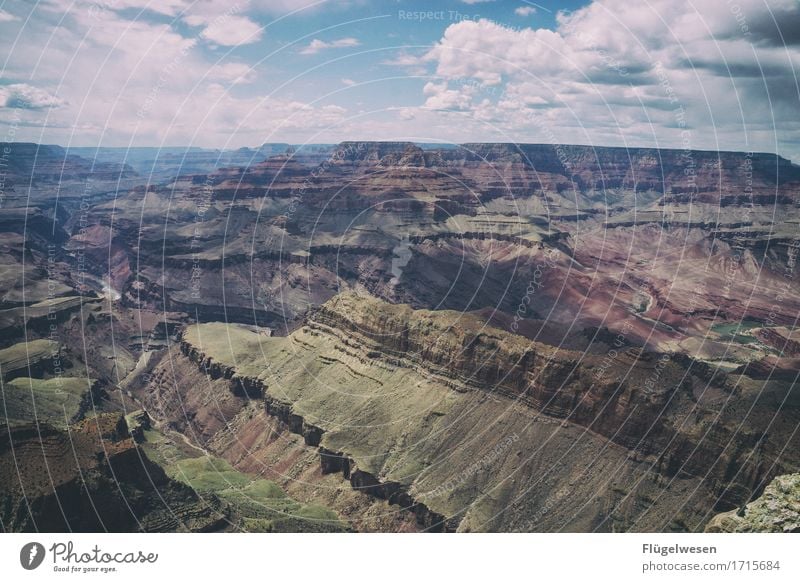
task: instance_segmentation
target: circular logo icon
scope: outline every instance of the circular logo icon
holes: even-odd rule
[[[40,566],[45,557],[45,549],[43,545],[37,542],[30,542],[23,546],[20,552],[20,562],[23,568],[27,570],[33,570]]]

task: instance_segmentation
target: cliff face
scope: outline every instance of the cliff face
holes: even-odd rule
[[[602,147],[560,144],[496,144],[474,143],[441,153],[446,162],[461,161],[481,161],[525,164],[541,172],[570,175],[578,178],[579,186],[600,180],[607,188],[634,187],[639,190],[653,189],[665,192],[680,191],[681,186],[686,186],[688,176],[698,178],[698,191],[719,190],[720,183],[743,184],[744,173],[752,169],[756,183],[761,185],[800,182],[800,169],[788,160],[774,154],[643,148]]]
[[[277,480],[295,498],[331,506],[358,531],[592,531],[686,529],[702,522],[704,508],[713,502],[710,494],[691,476],[665,491],[662,483],[647,477],[647,465],[629,460],[624,450],[569,424],[536,415],[525,408],[508,410],[508,404],[483,397],[471,390],[463,393],[398,368],[382,379],[397,401],[378,396],[363,410],[357,404],[375,385],[358,376],[357,364],[326,342],[322,351],[325,370],[312,370],[361,395],[354,398],[341,393],[320,403],[289,401],[281,388],[259,400],[241,400],[238,412],[232,406],[239,383],[249,381],[242,375],[203,380],[190,349],[186,358],[172,354],[169,365],[159,366],[147,407],[166,417],[182,419],[175,426],[238,468]],[[427,393],[397,392],[424,381]],[[304,334],[297,339],[314,346],[321,336]],[[294,362],[299,367],[314,367],[315,357]],[[674,511],[687,496],[697,504]],[[593,499],[589,511],[577,511],[586,499]],[[664,499],[664,506],[650,507],[650,500]],[[314,382],[313,376],[295,378],[299,382]],[[607,476],[617,470],[612,488]],[[265,386],[262,380],[250,379],[250,384]],[[400,385],[387,383],[395,374]],[[281,374],[298,371],[281,367]],[[381,418],[391,424],[375,426]]]
[[[368,532],[393,531],[418,531],[422,529],[413,513],[400,511],[389,506],[387,500],[367,495],[342,477],[340,462],[337,472],[320,469],[327,457],[319,446],[321,431],[291,412],[291,407],[281,405],[280,401],[263,394],[263,382],[254,377],[237,375],[233,367],[207,356],[198,348],[183,341],[179,349],[172,347],[154,370],[149,385],[138,392],[150,415],[184,434],[193,443],[224,459],[237,469],[275,482],[294,499],[302,502],[332,508],[353,530]]]
[[[584,424],[592,423],[592,430],[634,447],[647,427],[626,421],[630,408],[637,407],[653,417],[676,392],[691,390],[691,376],[684,383],[679,379],[683,371],[670,361],[660,373],[666,382],[644,386],[647,375],[655,370],[657,356],[637,349],[629,349],[615,355],[612,370],[604,370],[604,358],[559,349],[490,327],[470,315],[451,312],[415,311],[404,305],[390,305],[367,297],[342,293],[320,307],[311,317],[308,327],[337,335],[345,342],[354,339],[380,357],[399,358],[405,363],[420,367],[427,374],[439,375],[445,383],[476,388],[523,402],[549,415]],[[627,382],[619,383],[618,371],[630,368]]]
[[[345,345],[356,345],[382,359],[395,357],[404,365],[411,365],[457,389],[467,386],[516,400],[551,417],[566,419],[629,449],[635,455],[650,459],[655,471],[667,477],[683,474],[703,474],[719,496],[719,506],[735,504],[783,468],[795,466],[800,458],[781,454],[780,444],[793,437],[792,424],[797,418],[796,411],[774,411],[778,414],[770,440],[765,433],[772,411],[768,408],[755,412],[744,431],[740,429],[741,413],[726,409],[722,401],[736,399],[739,406],[747,398],[726,375],[690,358],[649,352],[633,347],[612,348],[604,355],[590,355],[555,348],[489,327],[467,314],[413,310],[406,306],[388,305],[367,297],[343,293],[325,304],[310,319],[308,328],[336,335]],[[778,465],[765,474],[765,466]]]
[[[791,437],[795,413],[754,406],[749,412],[746,428],[741,427],[749,396],[737,394],[742,410],[725,410],[733,388],[694,361],[627,349],[602,357],[555,349],[488,326],[472,315],[414,310],[407,306],[389,305],[369,297],[346,294],[337,296],[310,316],[307,325],[285,338],[267,338],[241,327],[211,324],[188,327],[180,348],[187,360],[219,385],[213,410],[197,386],[164,367],[149,399],[169,418],[169,401],[185,407],[183,427],[217,447],[223,426],[234,432],[221,442],[260,440],[254,405],[318,453],[319,475],[340,474],[355,489],[409,510],[422,528],[453,530],[536,530],[697,529],[715,508],[732,508],[759,490],[773,473],[798,464],[792,455],[779,456],[779,444]],[[239,466],[259,466],[250,456],[262,458],[258,445],[229,459]],[[575,504],[585,497],[596,501],[595,509],[579,515]],[[615,462],[622,468],[612,487],[607,478]],[[769,439],[760,432],[773,421]],[[492,491],[491,500],[479,492]],[[677,499],[688,494],[692,502]]]
[[[219,159],[252,160],[255,151],[214,159],[196,158],[195,174],[176,176],[163,165],[164,183],[145,185],[125,167],[97,164],[96,190],[86,192],[87,163],[60,150],[41,150],[43,173],[34,180],[30,199],[12,192],[0,220],[3,374],[17,382],[55,372],[44,358],[18,348],[46,341],[54,310],[62,362],[85,362],[102,385],[129,388],[161,422],[185,432],[241,469],[256,473],[264,463],[293,492],[342,511],[364,531],[387,529],[698,529],[711,509],[730,509],[757,495],[775,474],[797,472],[798,399],[792,385],[800,367],[794,327],[800,301],[796,293],[798,168],[776,155],[549,145],[472,144],[451,148],[423,148],[411,143],[347,142],[337,146],[264,150],[264,161],[221,169]],[[189,327],[175,356],[176,371],[148,352],[146,336],[166,309],[170,320],[267,325],[274,338],[226,323]],[[62,180],[58,208],[53,208],[52,181],[62,170],[73,178]],[[102,302],[87,287],[101,289],[100,276],[121,294],[102,289]],[[213,340],[236,336],[235,349]],[[47,377],[35,386],[43,394],[51,388]],[[38,154],[25,146],[16,161]],[[92,293],[88,309],[75,309]],[[596,504],[584,512],[582,499]]]
[[[766,345],[730,348],[710,329],[717,324],[748,318],[766,322],[783,286],[797,283],[795,229],[791,220],[776,221],[775,216],[794,217],[800,188],[800,170],[784,159],[768,154],[615,148],[538,144],[468,144],[452,148],[425,148],[405,142],[346,142],[311,154],[287,152],[250,165],[181,177],[167,185],[135,189],[108,203],[95,204],[86,215],[87,231],[109,233],[87,249],[86,240],[76,233],[67,246],[111,259],[103,261],[126,306],[196,312],[202,321],[221,320],[268,325],[287,333],[301,323],[308,305],[323,304],[341,287],[365,290],[391,303],[408,303],[416,308],[468,310],[488,309],[551,325],[551,344],[578,345],[574,336],[589,328],[609,327],[616,332],[630,319],[629,341],[655,351],[676,351],[711,360],[723,353],[729,363],[763,357]],[[788,326],[800,304],[794,294],[784,293],[772,321]],[[392,269],[399,252],[408,253],[400,272]],[[170,228],[157,227],[169,211]],[[679,247],[683,253],[664,252]]]
[[[222,504],[214,501],[200,503],[191,489],[168,478],[160,467],[149,461],[136,446],[121,415],[108,414],[85,420],[72,426],[69,433],[44,424],[14,426],[0,432],[0,515],[4,531],[28,532],[37,531],[51,532],[214,531],[225,529],[227,522]]]

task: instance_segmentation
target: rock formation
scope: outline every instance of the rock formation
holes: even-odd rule
[[[716,515],[706,527],[705,531],[713,533],[728,532],[739,532],[800,533],[800,475],[795,474],[777,476],[766,488],[763,493],[758,499],[747,504],[740,509]]]
[[[475,316],[441,311],[418,311],[363,296],[344,293],[312,313],[306,325],[285,338],[268,338],[241,327],[212,324],[190,327],[184,334],[180,351],[212,381],[229,385],[215,394],[213,411],[202,402],[208,398],[164,367],[149,402],[166,417],[174,416],[166,402],[179,399],[187,416],[181,426],[212,447],[222,428],[240,427],[240,416],[248,416],[247,431],[258,430],[258,416],[253,420],[253,402],[318,451],[321,473],[340,473],[356,489],[423,514],[418,525],[431,529],[577,529],[589,527],[600,529],[697,528],[715,508],[734,507],[760,488],[773,472],[796,465],[798,459],[780,454],[773,445],[792,437],[795,415],[785,411],[774,421],[770,439],[758,432],[759,421],[750,417],[751,434],[739,433],[735,450],[729,448],[742,413],[724,408],[725,400],[735,397],[733,387],[692,361],[628,349],[612,358],[586,355],[536,343],[492,327]],[[562,503],[586,486],[595,488],[590,497],[602,499],[604,511],[577,516],[552,508],[531,522],[537,506],[554,504],[550,496],[557,493]],[[604,472],[598,468],[564,482],[563,472],[572,475],[595,446],[626,468],[612,490],[600,481]],[[673,499],[673,493],[695,487],[691,509]],[[534,468],[566,464],[557,475],[539,476]],[[490,504],[478,491],[490,491],[510,506]],[[681,507],[670,526],[663,522],[675,502]],[[470,470],[483,457],[492,458],[494,466]],[[235,461],[246,467],[249,455],[261,456],[250,449]],[[538,487],[550,478],[548,493]],[[513,509],[517,496],[525,510]],[[660,499],[653,507],[641,498]],[[574,455],[575,440],[583,445]]]
[[[106,148],[70,151],[48,146],[14,144],[0,226],[0,361],[12,438],[30,446],[36,425],[57,450],[65,429],[96,413],[130,414],[131,435],[84,435],[86,456],[65,467],[60,486],[82,504],[72,482],[79,467],[104,484],[109,475],[88,441],[116,443],[123,468],[158,435],[192,453],[208,452],[242,474],[265,476],[289,493],[298,512],[340,517],[320,520],[337,531],[339,518],[358,531],[700,531],[715,512],[734,510],[765,493],[766,483],[797,471],[799,339],[796,335],[799,167],[772,154],[499,143],[440,147],[401,142],[346,142],[333,146],[270,145],[227,152],[135,149],[128,158]],[[212,504],[239,527],[292,528],[299,523],[241,515],[212,491]],[[53,507],[53,490],[36,481],[47,460],[31,460],[41,507],[53,529],[66,524]],[[7,482],[11,528],[28,529],[40,512],[24,513],[12,479]],[[193,506],[188,529],[217,528],[215,518]],[[162,483],[182,507],[186,493],[168,477]],[[126,514],[109,517],[120,529],[139,527]],[[130,494],[139,501],[149,490],[132,476]],[[156,517],[153,528],[171,529],[181,521]]]
[[[150,461],[136,446],[128,431],[122,416],[110,414],[87,419],[73,426],[69,433],[44,424],[14,426],[0,431],[0,476],[1,518],[4,531],[45,532],[215,531],[224,529],[228,524],[222,503],[199,503],[195,494],[190,488],[168,478],[160,467]]]

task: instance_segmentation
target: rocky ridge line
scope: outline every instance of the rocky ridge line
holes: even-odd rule
[[[213,380],[220,379],[230,380],[235,395],[264,400],[264,409],[266,413],[282,422],[290,432],[302,436],[305,444],[318,449],[322,474],[340,473],[353,489],[376,498],[384,500],[414,514],[418,525],[426,532],[456,532],[461,518],[449,519],[431,510],[424,504],[414,499],[401,483],[382,481],[374,475],[359,468],[356,461],[344,452],[328,450],[320,445],[325,430],[306,421],[304,417],[293,412],[291,403],[281,401],[267,394],[267,387],[260,379],[248,376],[240,376],[233,367],[215,361],[181,338],[180,348],[182,353]]]

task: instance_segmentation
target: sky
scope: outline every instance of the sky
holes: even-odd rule
[[[800,2],[796,0],[589,0],[562,1],[451,0],[436,2],[381,0],[0,0],[0,141],[30,141],[71,146],[190,146],[234,148],[271,142],[334,143],[346,140],[387,140],[454,143],[475,142],[553,143],[775,152],[800,163]]]

